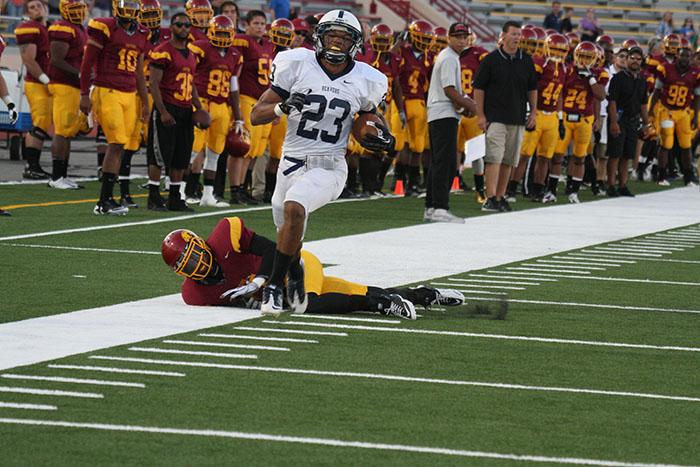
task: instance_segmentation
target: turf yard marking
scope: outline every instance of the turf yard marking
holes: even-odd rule
[[[503,300],[514,303],[522,303],[548,305],[563,306],[571,306],[595,308],[615,309],[635,311],[643,311],[666,312],[679,313],[700,314],[700,310],[681,309],[671,308],[647,307],[640,307],[619,305],[607,304],[597,304],[570,302],[547,301],[518,299],[503,299]],[[482,297],[475,297],[467,296],[466,299],[473,300],[490,301],[489,299]]]
[[[656,234],[653,238],[660,239],[677,241],[686,243],[687,244],[697,245],[700,244],[700,239],[696,239],[693,237],[682,237],[675,235],[660,234]]]
[[[613,347],[690,352],[700,352],[700,347],[694,347],[625,343],[617,342],[594,341],[560,338],[556,338],[499,334],[481,333],[476,333],[457,331],[448,331],[408,328],[384,327],[376,327],[360,325],[330,324],[323,325],[319,323],[299,322],[288,321],[284,324],[293,324],[303,326],[319,326],[331,328],[384,332],[392,332],[410,334],[445,335],[445,336],[468,337],[504,340],[525,341],[546,343],[580,345],[590,346]]]
[[[92,356],[89,358],[95,358],[165,365],[186,366],[278,373],[299,374],[318,376],[327,376],[384,380],[462,386],[486,387],[490,388],[565,393],[588,394],[621,397],[643,398],[693,402],[700,402],[700,398],[694,397],[620,391],[612,391],[599,389],[525,385],[518,384],[455,380],[428,378],[408,376],[352,372],[304,369],[294,368],[269,367],[211,363],[207,362],[137,359],[120,357],[98,356]]]
[[[440,455],[458,457],[506,460],[531,462],[622,467],[674,467],[660,464],[646,464],[642,463],[568,457],[554,457],[538,455],[512,454],[466,450],[447,448],[380,443],[282,435],[233,431],[176,428],[130,425],[120,425],[100,423],[72,422],[67,421],[5,418],[0,418],[0,423],[18,425],[87,429],[106,431],[166,434],[185,436],[192,436],[235,439],[311,445],[319,446],[405,452]]]
[[[671,231],[672,232],[667,232],[668,235],[676,237],[696,239],[700,241],[700,234],[693,233],[689,232]]]
[[[57,410],[57,406],[52,405],[36,404],[19,403],[5,402],[0,402],[0,408],[8,408],[26,410],[47,410],[52,411]]]
[[[539,267],[507,267],[504,269],[515,271],[525,271],[542,272],[559,273],[582,274],[591,274],[591,271],[568,270],[564,269],[549,269],[542,266]]]
[[[346,333],[326,332],[305,331],[290,329],[282,329],[270,328],[254,327],[238,326],[233,329],[239,330],[243,330],[261,332],[271,332],[282,333],[299,334],[316,335],[333,336],[342,337],[346,337],[349,335]]]
[[[113,373],[132,374],[175,377],[185,377],[186,373],[147,370],[104,367],[73,365],[50,364],[46,366],[55,369],[66,369],[90,371]]]
[[[62,397],[91,398],[100,399],[104,398],[103,394],[87,392],[64,391],[60,390],[49,390],[33,388],[0,386],[0,392],[12,393],[55,396]]]
[[[489,278],[493,279],[512,280],[526,280],[529,278],[523,277],[501,276],[495,276],[487,274],[479,274],[473,273],[471,274],[467,274],[471,277]],[[556,282],[559,280],[555,279],[545,278],[541,278],[537,277],[532,279],[540,282]]]
[[[624,251],[646,253],[652,253],[671,254],[675,250],[671,249],[662,247],[650,247],[638,246],[626,245],[619,243],[614,244],[607,244],[606,247],[610,247],[615,250]]]
[[[31,375],[9,374],[2,374],[0,377],[9,379],[22,380],[51,381],[49,382],[60,382],[76,384],[101,385],[106,386],[125,387],[146,388],[145,384],[139,383],[114,381],[110,381],[91,379],[70,378],[64,377],[35,376]]]
[[[624,256],[630,256],[653,257],[662,257],[662,254],[650,253],[636,252],[619,248],[603,247],[596,247],[592,250],[581,250],[584,252],[591,252],[601,254],[612,254]]]
[[[273,341],[277,342],[300,343],[316,344],[320,341],[308,339],[285,338],[269,337],[248,336],[242,335],[232,334],[210,333],[201,333],[197,336],[206,337],[224,338],[239,339],[250,340]]]
[[[538,282],[518,282],[506,281],[492,280],[474,279],[452,278],[447,278],[448,281],[460,282],[471,283],[489,283],[493,284],[516,285],[542,285]],[[449,285],[455,285],[454,283]]]
[[[281,347],[276,347],[252,345],[235,344],[218,342],[202,341],[194,341],[172,340],[163,340],[162,343],[174,344],[198,346],[204,346],[247,349],[257,350],[280,351],[291,351],[291,348]]]
[[[228,353],[213,352],[197,351],[187,351],[172,349],[167,349],[147,347],[128,347],[130,351],[144,352],[169,354],[192,355],[205,356],[240,359],[257,359],[257,355]]]
[[[653,248],[671,251],[683,251],[687,250],[687,247],[668,246],[658,243],[645,242],[633,241],[624,241],[619,244],[626,246],[649,247],[653,247]]]
[[[573,266],[593,266],[616,267],[620,267],[620,264],[608,263],[598,263],[582,261],[576,261],[570,258],[566,259],[556,259],[552,260],[544,259],[539,259],[535,262],[541,263],[545,263],[550,264],[556,266],[561,266],[566,267],[570,265]]]
[[[681,240],[653,237],[644,237],[633,241],[637,241],[656,245],[665,246],[675,246],[685,248],[693,248],[696,246],[694,242],[689,242]]]
[[[694,264],[700,264],[700,260],[688,260],[668,259],[652,259],[649,261],[669,262],[677,263]]]
[[[549,277],[554,277],[580,279],[606,281],[621,282],[629,282],[651,284],[681,285],[688,286],[700,286],[700,282],[691,282],[671,281],[661,280],[639,279],[626,278],[608,277],[586,276],[555,275],[549,275]],[[538,275],[544,275],[546,274],[534,273],[526,273],[510,272],[510,271],[506,274],[522,274],[527,275],[531,274]],[[489,271],[490,273],[499,274],[499,271]],[[536,279],[540,280],[539,277]]]
[[[383,319],[365,318],[359,318],[340,316],[321,315],[311,314],[313,315],[305,314],[299,314],[298,317],[308,318],[323,319],[344,321],[367,322],[373,323],[392,324],[401,324],[400,320]]]
[[[588,253],[577,253],[573,252],[567,254],[568,258],[572,258],[578,260],[589,261],[604,262],[622,264],[635,264],[638,262],[636,260],[632,260],[628,258],[622,259],[623,258],[600,257],[595,257]],[[556,259],[560,257],[555,256]]]
[[[549,278],[559,278],[564,279],[569,278],[576,279],[581,278],[584,276],[567,275],[563,275],[554,273],[536,272],[501,271],[497,270],[488,270],[487,273],[495,275],[493,277],[502,277],[501,274],[508,275],[519,275],[531,277],[538,280],[545,280],[540,277]]]
[[[462,286],[467,287],[475,287],[493,289],[516,290],[526,290],[526,287],[509,286],[501,285],[493,285],[471,284],[461,284]],[[440,286],[453,286],[458,285],[453,283],[445,282],[431,282],[431,285]]]
[[[505,292],[497,292],[487,291],[477,290],[459,289],[455,289],[457,290],[464,293],[473,293],[487,295],[507,295],[507,293]]]
[[[47,245],[26,244],[10,243],[0,243],[0,246],[25,247],[32,248],[54,249],[59,250],[84,251],[96,252],[119,253],[147,255],[161,255],[161,252],[150,251],[130,250],[111,249],[99,248],[76,247]]]
[[[575,265],[571,263],[553,262],[557,264],[553,264],[549,261],[545,262],[542,260],[536,260],[536,263],[521,263],[522,266],[532,267],[539,268],[564,268],[578,270],[598,270],[603,271],[607,269],[603,267],[599,267],[592,265],[588,264],[585,266]]]

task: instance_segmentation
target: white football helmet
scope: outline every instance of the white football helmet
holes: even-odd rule
[[[344,10],[331,10],[322,17],[315,29],[314,34],[315,48],[317,55],[332,63],[337,64],[342,63],[354,57],[357,51],[362,45],[363,38],[361,24],[352,13]],[[341,31],[350,34],[351,40],[351,44],[348,50],[343,51],[337,47],[326,47],[323,42],[323,37],[331,31]]]

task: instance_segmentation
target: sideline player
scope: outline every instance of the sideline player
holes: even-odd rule
[[[94,104],[96,118],[104,132],[108,145],[102,167],[103,175],[99,201],[93,210],[95,214],[125,215],[130,210],[127,206],[117,203],[113,198],[114,187],[120,168],[124,147],[130,140],[139,119],[145,122],[148,118],[148,101],[143,72],[143,55],[148,37],[148,31],[139,25],[138,21],[141,5],[140,0],[118,0],[115,5],[114,18],[93,18],[88,25],[88,33],[89,37],[81,69],[81,95],[80,108],[83,113],[88,114]],[[90,94],[90,79],[94,69],[93,90]]]
[[[53,162],[52,175],[48,186],[59,189],[74,189],[83,188],[67,177],[67,170],[71,139],[82,130],[88,130],[86,115],[80,111],[80,86],[79,73],[87,37],[83,24],[87,16],[87,6],[84,0],[61,0],[59,7],[61,14],[61,19],[53,23],[49,28],[49,38],[50,44],[49,91],[53,98],[52,113],[54,128],[54,135],[51,149]]]
[[[281,52],[273,63],[271,89],[265,92],[250,114],[253,125],[263,125],[286,114],[288,118],[288,127],[283,149],[283,158],[278,168],[276,188],[272,199],[273,219],[278,230],[276,254],[272,274],[263,294],[262,313],[276,315],[282,311],[283,281],[289,271],[287,297],[294,311],[301,312],[306,306],[302,269],[298,255],[309,214],[338,197],[342,191],[347,177],[346,151],[353,118],[357,112],[375,112],[387,93],[387,77],[369,65],[354,60],[355,54],[362,44],[361,23],[350,13],[343,10],[332,10],[322,17],[315,31],[316,45],[315,52],[302,48]],[[368,134],[361,143],[367,150],[382,151],[392,149],[395,141],[385,126],[377,125],[379,136]]]
[[[204,149],[206,154],[204,164],[204,187],[199,206],[208,207],[228,207],[229,203],[214,197],[214,183],[219,157],[224,151],[226,139],[231,125],[231,108],[235,122],[241,122],[237,78],[242,60],[241,54],[233,45],[235,33],[234,23],[227,16],[219,15],[211,19],[208,30],[209,39],[196,41],[189,46],[196,56],[198,61],[195,83],[203,107],[211,116],[211,123],[207,130],[196,128],[192,153],[198,153]],[[235,130],[239,133],[243,131],[242,125],[237,123]]]
[[[168,234],[162,242],[162,258],[179,275],[185,278],[181,290],[183,301],[189,305],[255,307],[260,289],[271,272],[275,248],[275,243],[247,228],[239,217],[231,217],[220,220],[206,240],[189,230],[179,229]],[[318,258],[308,251],[302,251],[306,270],[305,285],[309,298],[305,313],[348,313],[356,311],[372,311],[408,319],[416,319],[414,304],[426,307],[433,305],[459,306],[465,302],[462,292],[450,289],[438,289],[422,286],[414,288],[384,289],[354,283],[338,278],[324,275],[322,265]]]
[[[33,127],[25,136],[24,158],[28,161],[22,176],[26,179],[42,180],[49,178],[50,174],[44,171],[39,162],[44,141],[51,138],[48,133],[52,125],[52,98],[48,88],[50,80],[47,74],[49,70],[49,41],[47,23],[48,10],[42,0],[30,0],[25,3],[24,10],[29,19],[18,25],[15,29],[16,40],[19,45],[21,58],[26,69],[24,90],[29,104]]]

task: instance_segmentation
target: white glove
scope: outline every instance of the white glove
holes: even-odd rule
[[[237,120],[235,121],[234,130],[235,132],[240,135],[241,134],[246,130],[244,121],[242,120]]]
[[[251,281],[249,281],[245,284],[241,286],[228,290],[222,294],[221,293],[220,299],[227,299],[232,302],[239,298],[243,298],[248,297],[256,293],[264,284],[266,280],[264,277],[256,277]]]
[[[15,109],[15,104],[11,102],[7,105],[10,122],[11,125],[14,125],[17,121],[19,117],[18,113]]]

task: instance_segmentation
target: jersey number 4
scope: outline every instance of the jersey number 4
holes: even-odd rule
[[[333,98],[329,103],[324,95],[311,94],[307,96],[306,102],[310,105],[318,104],[318,108],[315,111],[309,110],[303,112],[297,129],[296,134],[301,137],[312,140],[317,140],[320,133],[320,140],[327,143],[333,144],[337,143],[341,135],[344,121],[346,120],[351,110],[350,103],[344,100],[337,98]],[[332,134],[325,130],[320,130],[317,128],[307,129],[306,127],[308,122],[320,122],[324,117],[327,110],[342,109],[342,113],[340,117],[334,119],[335,133]]]

